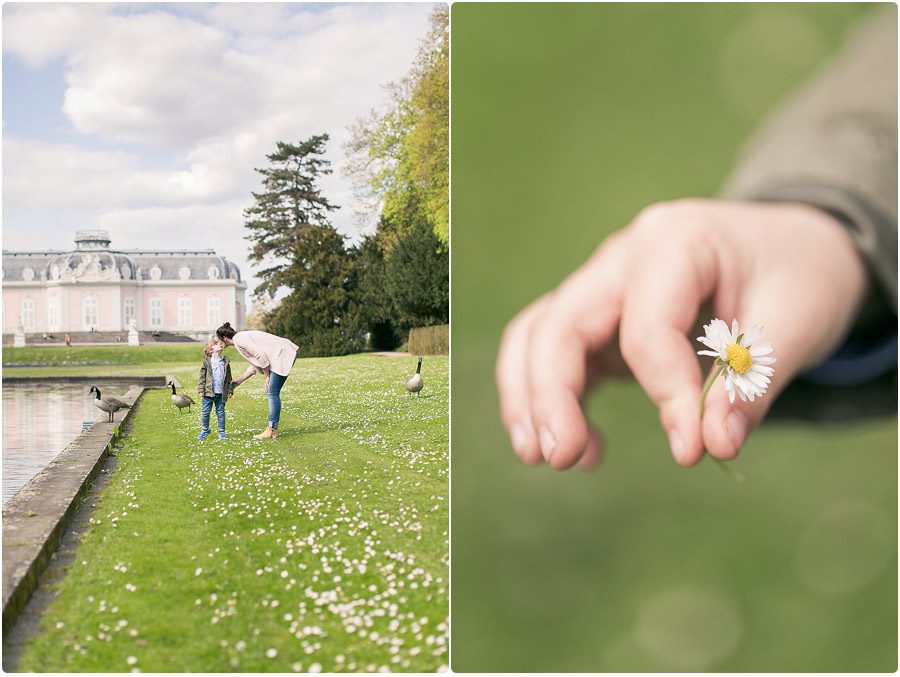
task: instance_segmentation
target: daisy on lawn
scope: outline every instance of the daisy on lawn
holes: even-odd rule
[[[725,385],[731,404],[735,399],[735,393],[744,401],[752,401],[765,393],[774,371],[769,365],[776,363],[776,358],[769,356],[774,351],[770,342],[757,343],[762,334],[762,329],[754,326],[744,334],[739,334],[738,321],[734,319],[730,330],[722,319],[713,319],[709,325],[704,325],[705,335],[696,339],[712,350],[697,351],[699,355],[715,356],[718,369],[710,380],[701,398],[701,407],[711,384],[722,371],[726,372]]]

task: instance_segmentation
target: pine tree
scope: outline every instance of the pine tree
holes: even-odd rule
[[[251,232],[244,238],[253,242],[248,259],[256,264],[268,260],[274,265],[259,272],[258,276],[264,282],[255,292],[274,294],[285,282],[286,272],[296,264],[296,248],[300,242],[317,239],[315,227],[331,228],[327,213],[339,207],[330,203],[320,192],[316,184],[318,177],[332,173],[330,162],[322,158],[329,135],[321,134],[295,145],[277,141],[277,152],[266,156],[273,167],[254,170],[263,175],[264,192],[252,194],[256,204],[245,210],[246,226]]]
[[[317,185],[317,178],[331,172],[330,163],[322,157],[329,135],[321,134],[296,144],[277,142],[277,152],[266,156],[273,167],[255,170],[263,175],[264,192],[253,194],[255,205],[245,210],[246,226],[251,232],[245,237],[253,243],[249,258],[253,262],[269,262],[269,267],[257,273],[262,281],[255,294],[272,296],[282,288],[292,290],[267,321],[268,331],[292,339],[300,348],[298,356],[318,356],[344,354],[359,350],[363,343],[363,329],[357,299],[355,252],[344,247],[344,239],[329,222],[328,213],[338,208],[323,197]]]
[[[425,216],[421,215],[385,256],[386,289],[403,320],[410,326],[429,326],[449,322],[449,251],[436,234]]]

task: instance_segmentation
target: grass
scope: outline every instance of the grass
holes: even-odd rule
[[[193,390],[197,369],[202,359],[202,343],[178,343],[174,344],[153,344],[138,346],[73,346],[68,348],[57,346],[30,346],[23,348],[7,347],[3,349],[3,364],[44,364],[50,366],[3,367],[3,377],[21,377],[106,375],[112,373],[117,376],[176,375],[183,384]],[[92,362],[115,363],[107,366],[84,364]],[[245,363],[238,357],[238,363],[232,368],[238,370]],[[232,350],[231,357],[237,357]]]
[[[53,363],[60,364],[99,361],[124,362],[135,362],[141,364],[168,364],[174,362],[194,362],[198,355],[202,355],[202,343],[175,343],[173,344],[152,344],[137,346],[119,345],[115,346],[91,345],[66,347],[62,346],[27,346],[22,348],[8,347],[3,348],[3,364],[17,363]]]
[[[360,355],[340,358],[298,360],[282,392],[281,438],[274,441],[253,441],[251,435],[266,426],[266,404],[260,377],[243,384],[226,407],[229,440],[197,440],[199,412],[179,414],[165,390],[146,392],[135,418],[134,428],[117,453],[117,465],[53,602],[42,620],[43,633],[29,642],[17,669],[25,671],[263,672],[320,671],[433,671],[448,663],[448,359],[432,357],[425,364],[426,387],[421,398],[409,398],[402,382],[416,368],[412,359]],[[185,384],[195,377],[196,367],[174,369]]]

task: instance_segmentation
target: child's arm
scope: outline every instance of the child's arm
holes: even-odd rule
[[[207,366],[208,358],[205,356],[200,368],[198,382],[198,394],[201,396],[205,396],[205,390],[207,371]]]

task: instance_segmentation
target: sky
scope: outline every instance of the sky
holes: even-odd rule
[[[361,227],[354,217],[353,188],[341,174],[349,124],[388,103],[383,86],[406,75],[415,57],[417,44],[428,32],[431,3],[75,3],[4,3],[2,13],[2,248],[11,251],[65,250],[74,248],[74,231],[99,228],[109,232],[113,249],[212,249],[237,264],[251,294],[258,282],[247,256],[243,211],[254,203],[250,191],[261,191],[261,175],[253,170],[269,166],[265,156],[276,150],[276,141],[297,142],[322,133],[330,134],[326,156],[335,171],[318,183],[326,199],[342,208],[331,213],[332,224],[352,241],[375,226]]]

